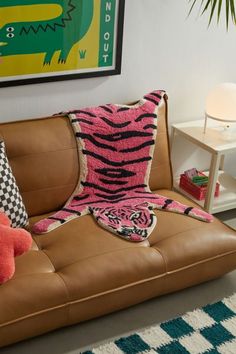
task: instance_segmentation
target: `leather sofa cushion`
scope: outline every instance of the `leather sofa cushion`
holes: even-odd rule
[[[222,222],[215,218],[213,223],[205,223],[184,215],[163,211],[155,210],[157,217],[157,224],[154,230],[150,236],[146,241],[139,243],[134,243],[120,239],[120,238],[98,226],[91,215],[82,216],[78,219],[73,220],[57,229],[43,235],[34,235],[34,238],[40,250],[47,254],[57,271],[78,262],[110,253],[121,250],[142,248],[155,249],[161,254],[167,267],[167,271],[186,266],[193,263],[213,257],[217,257],[217,255],[234,250],[236,240],[235,235],[235,231],[225,226]],[[167,190],[158,190],[157,193],[179,201],[190,206],[195,206],[197,205],[178,193]],[[48,215],[31,218],[31,224]]]
[[[29,216],[42,214],[61,207],[72,193],[77,183],[79,170],[78,157],[76,142],[69,121],[64,117],[51,117],[39,119],[0,124],[0,133],[5,143],[8,158],[18,185]]]
[[[188,287],[218,277],[236,268],[236,233],[216,219],[211,225],[186,216],[162,211],[155,211],[158,219],[157,225],[149,239],[141,243],[128,242],[99,227],[90,215],[76,219],[45,235],[33,235],[34,240],[32,249],[26,254],[16,258],[16,271],[12,279],[0,287],[0,347],[65,326],[105,314],[140,302],[153,297]],[[31,224],[45,217],[62,206],[72,193],[78,181],[79,169],[76,142],[71,128],[66,117],[48,117],[50,118],[0,124],[0,133],[6,144],[8,157],[29,214]],[[156,144],[150,178],[150,186],[160,194],[190,205],[194,204],[178,194],[168,190],[172,185],[172,179],[167,136],[167,106],[164,100],[160,110]]]
[[[235,257],[236,243],[235,232],[216,219],[213,223],[209,224],[196,220],[186,216],[162,211],[155,211],[158,218],[157,226],[147,241],[140,243],[132,243],[119,238],[98,226],[90,215],[76,219],[47,234],[33,237],[35,241],[31,251],[24,255],[16,258],[16,272],[14,276],[4,287],[0,288],[0,296],[2,300],[0,304],[0,323],[11,321],[28,315],[33,316],[39,311],[47,311],[56,306],[64,304],[75,300],[93,296],[125,286],[131,286],[136,283],[143,282],[153,277],[163,276],[170,272],[174,272],[216,259],[221,263],[224,256],[231,254]],[[161,189],[158,193],[178,200],[187,204],[191,202],[176,193]],[[40,218],[32,217],[31,224]],[[175,226],[170,228],[170,223]]]

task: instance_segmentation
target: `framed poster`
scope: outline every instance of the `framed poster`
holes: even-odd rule
[[[123,26],[125,0],[0,0],[0,87],[70,79],[120,74],[121,66]]]

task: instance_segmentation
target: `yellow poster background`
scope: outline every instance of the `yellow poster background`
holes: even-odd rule
[[[58,63],[60,51],[55,52],[50,65],[43,65],[45,53],[21,55],[16,55],[0,57],[0,77],[34,74],[43,74],[45,73],[92,68],[98,67],[99,46],[100,8],[100,0],[94,1],[94,8],[93,19],[87,34],[78,42],[73,46],[67,59],[66,63]],[[56,4],[50,5],[35,5],[19,6],[0,8],[0,28],[8,23],[27,21],[35,21],[48,20],[56,17],[60,15],[62,11],[61,7]],[[86,54],[84,58],[80,58],[80,52],[83,53],[86,49]]]

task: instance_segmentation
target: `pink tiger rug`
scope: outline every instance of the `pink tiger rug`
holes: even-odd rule
[[[131,241],[143,241],[150,235],[156,224],[157,219],[153,209],[157,209],[184,214],[210,223],[213,219],[211,215],[199,209],[187,206],[166,197],[152,193],[149,187],[149,177],[158,124],[158,108],[164,96],[164,91],[155,91],[144,96],[136,105],[120,105],[112,104],[69,112],[69,117],[77,140],[80,159],[80,176],[78,184],[73,194],[62,209],[51,216],[36,223],[33,227],[33,232],[40,234],[48,232],[75,218],[91,213],[98,223],[103,227],[121,237]]]

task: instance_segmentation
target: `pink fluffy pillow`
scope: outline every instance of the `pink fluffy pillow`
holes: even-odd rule
[[[29,250],[32,244],[32,239],[30,233],[25,230],[21,228],[11,228],[11,223],[9,219],[5,214],[0,212],[0,284],[4,283],[12,277],[15,271],[15,262],[14,257],[21,255]]]

